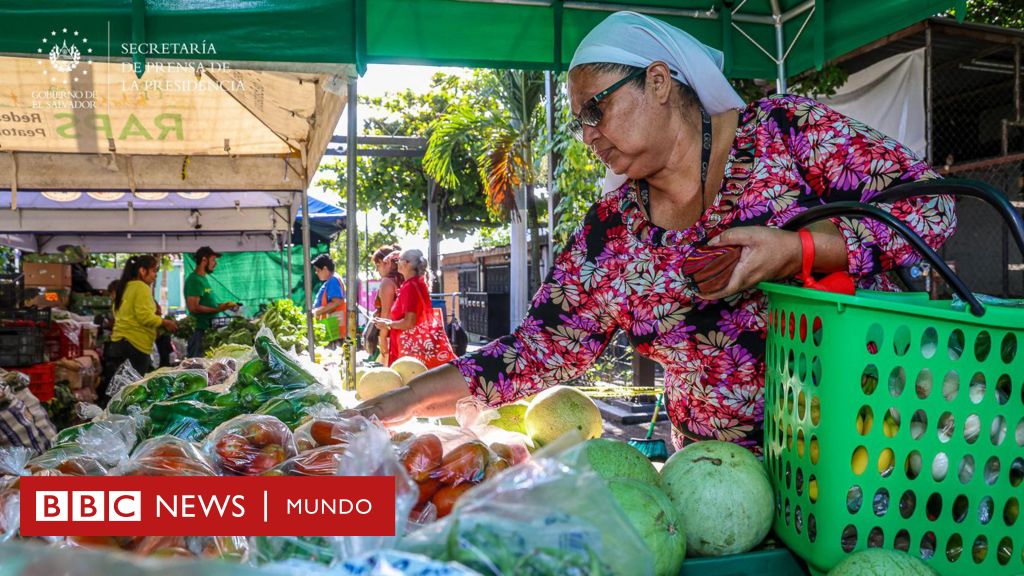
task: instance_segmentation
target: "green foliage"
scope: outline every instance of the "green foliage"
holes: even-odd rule
[[[601,197],[600,180],[605,176],[606,168],[588,148],[568,132],[567,127],[571,117],[571,112],[563,93],[559,90],[559,97],[556,110],[556,128],[554,140],[550,145],[560,160],[555,168],[557,199],[555,209],[557,221],[554,232],[555,253],[563,250],[570,236],[580,224],[593,203]],[[564,83],[564,73],[559,82]]]
[[[14,249],[4,246],[0,246],[0,273],[15,273],[15,254]]]
[[[488,101],[477,96],[484,91],[481,71],[468,78],[441,73],[435,74],[430,90],[424,94],[415,94],[411,90],[379,97],[360,99],[360,115],[366,118],[363,124],[363,135],[430,137],[433,122],[447,112],[464,107],[471,99],[480,107],[494,106]],[[427,177],[420,157],[392,158],[360,156],[357,161],[357,199],[360,210],[376,209],[384,215],[389,235],[398,229],[415,234],[426,221],[427,199]],[[455,146],[450,159],[450,171],[456,178],[437,191],[439,206],[439,224],[442,237],[463,239],[481,227],[496,226],[497,222],[488,216],[482,185],[477,176],[479,169],[471,149],[465,146]],[[346,199],[346,162],[342,160],[324,166],[333,176],[318,183]]]
[[[1024,29],[1024,3],[1020,0],[967,0],[966,21],[988,24],[1010,28]],[[955,15],[955,11],[951,11],[950,15]]]
[[[423,163],[425,171],[446,187],[463,183],[462,177],[454,171],[460,152],[473,157],[481,188],[486,191],[491,214],[505,218],[514,203],[516,190],[521,186],[535,187],[540,175],[539,148],[544,131],[543,114],[544,77],[542,72],[517,70],[479,71],[475,75],[480,91],[451,107],[432,124],[428,148]]]

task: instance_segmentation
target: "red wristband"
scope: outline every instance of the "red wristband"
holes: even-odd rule
[[[812,271],[815,255],[815,251],[813,235],[805,228],[798,231],[801,243],[802,251],[802,262],[800,279],[806,286],[813,281]]]
[[[800,237],[802,250],[802,260],[801,273],[798,278],[805,288],[843,294],[851,295],[855,293],[855,284],[852,278],[848,273],[840,271],[826,275],[820,282],[812,276],[812,271],[815,255],[814,241],[811,232],[806,229],[802,229],[798,232]]]

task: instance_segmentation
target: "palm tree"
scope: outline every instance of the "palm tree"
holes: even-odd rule
[[[542,72],[515,70],[494,71],[488,94],[482,94],[479,98],[454,105],[433,124],[423,162],[426,172],[443,187],[452,188],[458,185],[458,179],[453,169],[453,159],[459,147],[464,147],[475,154],[481,181],[486,191],[489,208],[495,213],[510,220],[512,243],[512,318],[514,325],[525,314],[527,290],[516,290],[516,280],[522,286],[522,278],[516,275],[517,268],[525,272],[525,253],[525,223],[522,216],[525,210],[531,231],[531,275],[535,282],[540,281],[540,258],[538,213],[534,190],[540,176],[538,152],[545,130],[541,106],[544,96],[544,77]]]

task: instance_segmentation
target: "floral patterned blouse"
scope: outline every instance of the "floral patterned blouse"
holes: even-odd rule
[[[695,293],[681,267],[695,246],[733,226],[779,226],[807,208],[832,201],[868,199],[890,185],[938,177],[935,172],[900,143],[811,99],[788,95],[759,100],[742,111],[720,192],[700,220],[687,230],[665,230],[649,222],[639,206],[635,180],[604,196],[590,210],[533,299],[529,313],[515,332],[455,361],[473,395],[493,406],[509,403],[557,383],[580,377],[599,356],[617,330],[625,331],[637,352],[660,363],[665,371],[666,401],[676,447],[702,438],[734,441],[758,453],[762,440],[766,297],[755,289],[717,301],[703,301]],[[887,228],[874,221],[835,220],[848,246],[849,270],[861,288],[896,290],[882,272],[917,261],[917,254]],[[931,197],[881,205],[909,225],[935,248],[953,233],[956,223],[953,200],[947,197]]]

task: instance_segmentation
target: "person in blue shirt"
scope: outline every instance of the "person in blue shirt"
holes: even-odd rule
[[[335,271],[335,264],[331,257],[325,253],[312,260],[312,266],[317,277],[323,283],[313,302],[315,307],[312,311],[314,319],[326,321],[329,325],[333,325],[336,320],[338,338],[329,343],[329,347],[333,349],[339,345],[346,334],[346,321],[347,309],[345,295],[341,278]]]

